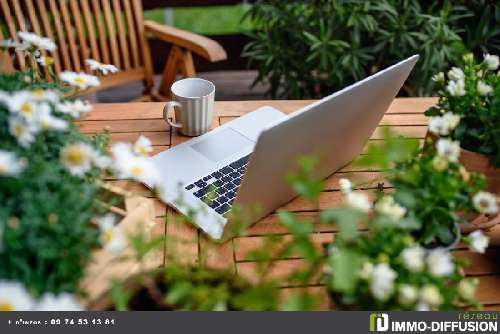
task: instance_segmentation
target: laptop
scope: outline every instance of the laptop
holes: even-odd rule
[[[357,156],[375,129],[419,58],[415,55],[293,113],[288,115],[272,107],[265,106],[216,128],[201,136],[189,140],[154,156],[153,160],[161,173],[162,199],[179,211],[189,217],[191,221],[214,240],[224,241],[241,228],[242,219],[232,219],[231,210],[237,207],[247,214],[243,225],[252,224],[293,199],[296,195],[285,177],[297,167],[297,160],[305,155],[318,157],[317,176],[324,179],[344,166]]]

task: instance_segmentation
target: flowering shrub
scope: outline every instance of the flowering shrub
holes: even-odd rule
[[[438,104],[426,111],[426,116],[432,116],[428,130],[435,135],[449,138],[458,142],[465,149],[486,155],[494,166],[500,166],[500,77],[497,71],[499,67],[499,57],[495,55],[485,55],[482,62],[477,63],[472,54],[466,54],[463,58],[463,68],[453,67],[446,75],[441,72],[433,77],[438,90],[439,100]]]
[[[90,104],[75,97],[81,90],[99,85],[99,78],[85,73],[63,72],[57,77],[50,66],[54,60],[48,55],[42,56],[41,51],[48,52],[55,50],[56,46],[50,39],[31,33],[19,32],[21,43],[1,41],[0,48],[14,48],[25,53],[36,67],[9,75],[0,74],[0,204],[0,310],[72,310],[81,309],[74,296],[78,292],[78,284],[90,259],[91,251],[100,245],[109,251],[120,252],[124,246],[125,239],[117,227],[112,216],[102,216],[107,208],[100,184],[105,176],[110,173],[141,181],[149,180],[157,174],[144,155],[151,151],[151,143],[143,136],[134,146],[123,144],[120,156],[108,157],[106,153],[107,136],[103,133],[90,138],[80,133],[73,122],[91,109]],[[91,61],[88,66],[97,71],[115,73],[116,67]],[[39,66],[46,66],[52,81],[45,81]]]

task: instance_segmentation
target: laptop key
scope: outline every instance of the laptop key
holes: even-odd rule
[[[210,175],[206,176],[203,178],[203,181],[207,181],[211,179],[213,177]]]
[[[208,204],[212,209],[216,209],[220,204],[217,200],[213,200],[212,202]]]
[[[219,180],[218,180],[214,182],[213,181],[212,185],[218,188],[222,186],[223,185],[223,181]]]
[[[223,175],[221,172],[217,171],[213,173],[210,175],[217,179],[220,179]]]
[[[190,190],[194,188],[195,185],[194,184],[190,184],[185,187],[186,190]]]
[[[232,189],[236,188],[236,185],[233,183],[227,183],[229,184],[225,184],[224,186],[227,191],[231,191]]]
[[[202,180],[199,180],[194,183],[197,187],[202,188],[207,186],[207,183]]]
[[[224,195],[230,199],[234,199],[236,195],[236,192],[232,191],[229,191]]]
[[[228,199],[227,197],[223,195],[217,198],[217,199],[219,203],[225,203],[229,201],[229,197]]]
[[[231,206],[228,204],[224,204],[219,207],[215,209],[216,212],[222,215],[230,210]]]
[[[238,172],[242,175],[245,173],[246,169],[246,167],[242,167],[238,169]]]
[[[195,196],[199,198],[203,197],[209,190],[209,187],[205,187],[193,193],[194,195]]]
[[[244,157],[243,157],[238,160],[234,162],[229,165],[230,166],[235,169],[239,168],[247,164],[250,156],[248,155]]]
[[[236,178],[237,178],[241,175],[237,172],[233,172],[229,174],[233,179]]]
[[[241,183],[241,178],[237,178],[232,181],[236,186],[239,186]]]
[[[233,180],[232,179],[231,177],[226,175],[227,176],[225,176],[220,180],[222,180],[224,184],[229,183]]]
[[[224,168],[220,169],[220,172],[226,175],[231,173],[232,171],[233,173],[233,169],[228,166],[225,166],[227,167],[222,167]]]

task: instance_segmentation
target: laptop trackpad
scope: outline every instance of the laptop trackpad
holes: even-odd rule
[[[236,131],[229,127],[225,127],[224,129],[213,134],[202,140],[189,146],[208,159],[216,163],[248,147],[254,146],[254,142],[250,140]]]

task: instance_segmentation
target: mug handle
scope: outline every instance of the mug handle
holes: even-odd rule
[[[177,128],[182,128],[183,126],[182,124],[175,122],[171,121],[168,116],[170,110],[174,110],[174,107],[182,108],[181,104],[175,101],[168,101],[164,107],[163,112],[163,116],[165,121],[171,126]],[[175,118],[175,114],[174,112],[174,116]]]

